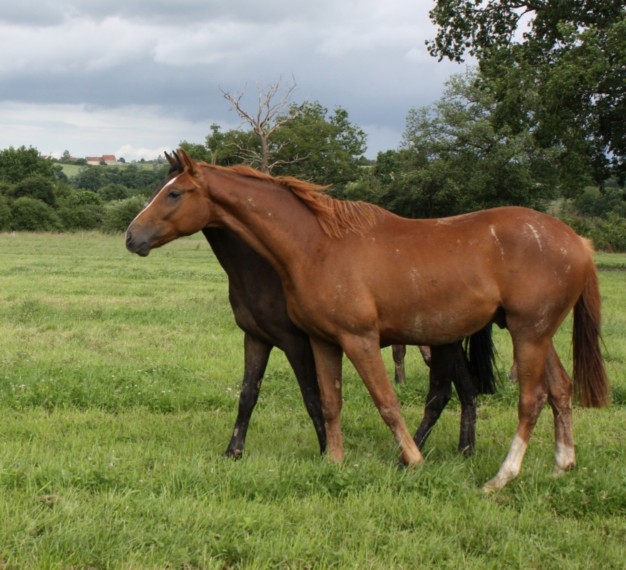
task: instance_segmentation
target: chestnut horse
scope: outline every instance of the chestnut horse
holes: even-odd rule
[[[270,262],[280,277],[290,318],[309,335],[314,355],[326,429],[328,456],[338,462],[344,457],[340,423],[341,397],[341,362],[344,351],[357,370],[400,447],[405,465],[421,464],[423,457],[408,431],[381,356],[380,346],[391,344],[431,345],[434,354],[496,322],[511,334],[519,384],[518,427],[508,454],[496,475],[484,486],[487,491],[501,488],[518,475],[533,427],[547,398],[551,404],[555,420],[555,474],[575,466],[571,401],[572,384],[563,369],[551,340],[568,313],[574,308],[573,361],[574,384],[583,406],[607,406],[610,392],[600,349],[600,296],[591,245],[562,222],[542,213],[520,207],[502,207],[449,218],[414,220],[402,218],[369,203],[338,201],[320,192],[321,188],[290,177],[275,178],[246,167],[220,167],[197,163],[181,150],[184,172],[169,180],[131,224],[126,235],[128,249],[145,257],[154,248],[207,227],[229,228]]]
[[[271,350],[276,347],[284,352],[298,382],[306,408],[312,420],[322,454],[326,447],[326,437],[313,355],[308,336],[289,319],[279,277],[270,264],[230,230],[205,227],[202,232],[227,275],[229,286],[229,299],[237,325],[244,333],[244,372],[236,420],[226,452],[227,456],[238,458],[242,456],[250,420],[256,404]],[[458,450],[468,456],[473,452],[475,444],[476,395],[494,392],[495,377],[489,361],[492,357],[492,346],[486,343],[484,332],[469,340],[470,349],[478,344],[478,353],[466,354],[457,346],[447,363],[447,369],[437,364],[431,371],[430,389],[424,417],[414,437],[418,447],[422,447],[451,396],[451,382],[454,382],[461,404],[461,423]],[[405,345],[393,345],[393,357],[396,371],[401,370],[403,379]],[[164,153],[171,166],[166,181],[183,172],[183,167],[176,153],[172,156]],[[425,362],[430,366],[430,347],[419,347]]]

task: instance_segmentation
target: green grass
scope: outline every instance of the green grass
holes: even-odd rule
[[[626,568],[626,342],[625,271],[601,271],[607,365],[613,386],[614,404],[607,410],[576,409],[574,419],[579,468],[559,479],[551,478],[554,445],[551,413],[547,408],[539,419],[520,477],[502,492],[486,497],[480,489],[502,462],[515,430],[517,389],[505,380],[499,394],[480,399],[476,455],[466,460],[456,454],[459,406],[453,399],[426,446],[427,462],[418,470],[398,470],[396,446],[351,366],[345,365],[343,425],[347,459],[338,467],[317,456],[317,441],[288,365],[280,352],[272,355],[242,461],[234,462],[223,457],[234,419],[242,370],[242,337],[229,312],[226,279],[201,236],[179,240],[142,259],[125,252],[122,238],[89,233],[70,235],[0,235],[0,516],[0,569],[143,568]],[[416,349],[410,349],[407,360],[409,382],[398,389],[407,423],[415,427],[422,415],[427,373]],[[510,341],[498,330],[499,369],[504,380],[510,365]],[[569,320],[557,337],[557,346],[567,368],[571,368]],[[601,254],[597,261],[602,268],[624,267],[624,256]],[[391,371],[389,350],[384,352]]]

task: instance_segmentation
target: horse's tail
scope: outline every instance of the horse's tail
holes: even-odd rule
[[[582,293],[574,307],[573,332],[573,376],[575,395],[584,407],[603,407],[609,405],[610,395],[610,389],[600,349],[601,302],[597,274],[595,268],[591,269]]]
[[[491,394],[495,393],[497,386],[497,378],[495,372],[495,356],[492,336],[491,323],[471,336],[465,342],[465,352],[468,364],[469,370],[479,394]]]

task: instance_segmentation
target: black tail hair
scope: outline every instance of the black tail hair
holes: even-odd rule
[[[488,324],[487,326],[470,336],[464,343],[465,354],[467,359],[469,370],[479,394],[492,394],[496,392],[497,386],[497,377],[495,373],[495,355],[492,334],[492,325]]]

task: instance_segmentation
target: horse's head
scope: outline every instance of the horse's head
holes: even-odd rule
[[[199,166],[182,150],[170,155],[165,153],[171,167],[168,176],[154,193],[149,202],[130,224],[126,232],[126,246],[129,251],[146,257],[153,248],[159,247],[179,237],[193,234],[207,226],[210,215],[210,204],[201,188]]]

